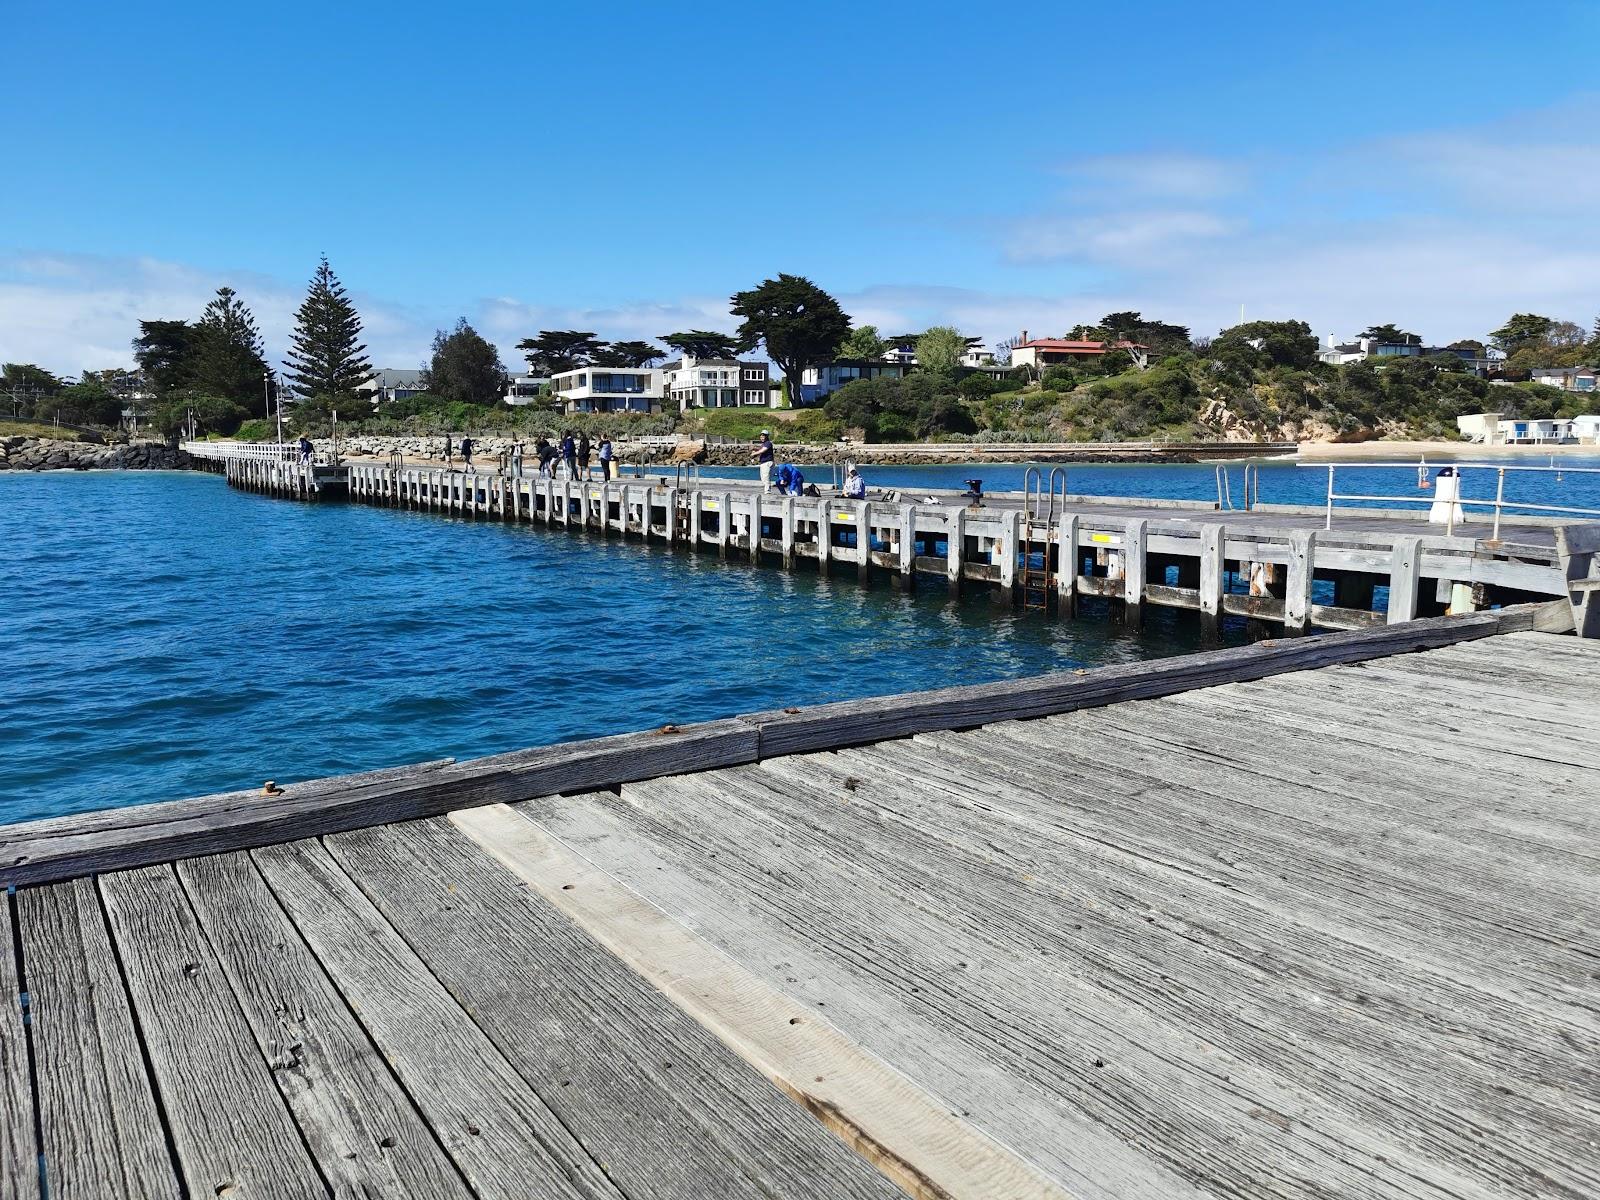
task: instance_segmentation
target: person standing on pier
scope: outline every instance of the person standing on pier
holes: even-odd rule
[[[443,452],[443,460],[448,468],[452,466],[453,461],[452,440],[450,435],[446,434],[444,439]]]
[[[511,466],[513,478],[521,478],[523,473],[523,455],[524,451],[522,439],[518,438],[513,444],[511,455]]]
[[[541,435],[535,441],[535,452],[538,463],[538,468],[541,476],[549,476],[551,472],[551,464],[554,454],[551,444],[545,436]]]
[[[587,432],[582,432],[579,436],[576,448],[578,466],[581,472],[581,476],[584,481],[588,481],[591,477],[590,466],[592,446]]]
[[[460,450],[464,465],[463,469],[467,471],[472,471],[473,467],[471,457],[473,449],[473,444],[471,438],[464,435],[460,442]]]
[[[598,451],[598,455],[602,472],[602,481],[608,481],[612,478],[614,459],[614,450],[609,437],[602,435]]]
[[[570,430],[563,434],[561,442],[561,456],[566,467],[568,479],[577,479],[577,455],[576,442]]]
[[[771,492],[772,476],[775,453],[769,430],[762,430],[752,455],[753,460],[758,464],[763,493]]]
[[[302,435],[299,440],[298,447],[299,449],[300,461],[305,464],[309,464],[312,459],[312,444],[307,436]]]

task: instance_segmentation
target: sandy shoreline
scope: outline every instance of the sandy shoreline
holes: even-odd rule
[[[1581,456],[1600,457],[1600,446],[1575,444],[1551,445],[1509,445],[1488,446],[1458,441],[1385,441],[1358,443],[1301,443],[1297,456],[1300,461],[1379,461],[1396,460],[1415,461],[1420,458],[1439,462],[1492,459],[1547,461],[1550,457]]]

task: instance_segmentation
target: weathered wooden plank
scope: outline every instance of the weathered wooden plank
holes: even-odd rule
[[[264,847],[251,853],[265,879],[330,978],[479,1197],[514,1200],[524,1197],[622,1197],[603,1170],[575,1141],[539,1095],[547,1081],[524,1079],[494,1046],[475,1021],[446,992],[426,966],[319,843],[308,841]]]
[[[773,1197],[881,1197],[893,1194],[893,1187],[670,1001],[442,819],[355,832],[329,839],[329,849],[524,1077],[534,1083],[566,1127],[626,1193],[661,1197],[760,1194]]]
[[[99,885],[183,1178],[190,1195],[299,1200],[328,1193],[272,1080],[270,1070],[253,1041],[171,866],[163,865],[101,876]]]
[[[466,1197],[470,1194],[455,1168],[301,938],[247,855],[237,853],[182,861],[176,868],[259,1048],[320,1169],[337,1198]]]
[[[66,1200],[90,1200],[111,1195],[139,1198],[178,1197],[180,1191],[121,978],[93,882],[81,879],[16,893],[17,914],[27,972],[35,1071],[49,1195]],[[14,1196],[12,1189],[0,1186],[0,1195]]]
[[[1159,661],[1108,667],[1082,674],[1060,673],[1023,681],[969,686],[815,706],[796,713],[768,712],[740,718],[761,730],[760,757],[865,743],[940,728],[963,728],[992,721],[1037,716],[1123,701],[1171,694],[1188,689],[1412,651],[1495,634],[1500,626],[1496,613],[1481,613],[1409,622],[1401,626],[1234,647]]]
[[[1302,911],[1257,901],[1253,882],[1207,887],[1203,875],[1233,875],[1209,848],[1226,845],[1224,860],[1265,857],[1252,844],[1225,841],[1182,810],[1165,813],[1165,794],[1150,789],[1138,798],[1182,838],[1184,831],[1206,830],[1190,841],[1198,871],[1186,878],[1121,833],[1122,819],[1113,816],[1082,840],[1066,837],[1057,820],[1078,824],[1077,806],[1038,804],[1019,826],[1012,782],[1029,778],[1027,771],[984,776],[981,735],[953,735],[977,746],[973,770],[929,795],[914,766],[914,745],[899,742],[824,759],[789,759],[719,774],[719,780],[780,776],[787,786],[742,793],[778,830],[762,843],[794,861],[832,855],[896,896],[921,897],[920,906],[945,924],[978,932],[991,947],[1010,943],[1020,963],[1047,954],[1036,973],[1040,985],[1058,962],[1079,960],[1077,989],[1117,991],[1135,1010],[1121,1019],[1136,1029],[1150,1022],[1188,1029],[1219,1051],[1275,1067],[1280,1078],[1314,1090],[1318,1099],[1296,1107],[1297,1125],[1338,1129],[1353,1118],[1375,1134],[1402,1126],[1437,1161],[1517,1181],[1514,1190],[1539,1192],[1523,1156],[1554,1163],[1553,1176],[1583,1162],[1591,1121],[1568,1112],[1570,1096],[1600,1081],[1577,1047],[1538,1017],[1478,995],[1477,978],[1445,971],[1433,978],[1384,946],[1328,937],[1318,927],[1316,898]],[[1545,1082],[1508,1097],[1501,1086],[1508,1073]],[[1505,1148],[1482,1154],[1476,1130],[1494,1128]],[[1235,1089],[1255,1086],[1222,1059],[1213,1063]],[[1069,758],[1061,763],[1067,774],[1088,775],[1094,760]],[[1279,855],[1273,871],[1295,872],[1298,864]],[[1322,849],[1314,834],[1301,840],[1313,855]],[[1384,1012],[1378,1033],[1368,1004]],[[703,818],[729,821],[719,807]]]
[[[1012,1152],[950,1113],[947,1105],[862,1049],[807,1007],[767,984],[564,845],[528,817],[501,805],[452,814],[452,823],[739,1054],[912,1195],[924,1197],[1066,1197],[1066,1193]]]
[[[206,799],[127,808],[88,820],[82,833],[74,820],[57,818],[0,828],[0,884],[41,882],[208,853],[217,853],[372,824],[430,815],[476,804],[518,800],[549,792],[592,790],[633,778],[710,768],[753,759],[759,743],[758,732],[742,721],[722,721],[520,751],[461,763],[433,764],[412,773],[400,770],[287,785],[279,795],[228,793],[216,807]]]
[[[1057,535],[1057,572],[1058,612],[1064,616],[1075,616],[1076,595],[1078,590],[1079,569],[1078,546],[1078,515],[1074,513],[1063,513],[1060,519]]]
[[[31,1093],[29,1056],[9,899],[0,915],[0,1195],[9,1200],[38,1200],[41,1195],[39,1167],[40,1148],[35,1137],[35,1111]]]

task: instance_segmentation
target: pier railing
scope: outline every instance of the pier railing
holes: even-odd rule
[[[1464,508],[1474,507],[1493,511],[1491,541],[1499,541],[1502,517],[1507,508],[1518,514],[1600,518],[1600,507],[1551,505],[1506,496],[1507,474],[1553,475],[1559,480],[1569,474],[1595,477],[1600,483],[1600,468],[1553,466],[1517,466],[1494,463],[1442,463],[1369,462],[1326,464],[1327,476],[1325,529],[1332,529],[1336,504],[1342,502],[1445,506],[1446,535],[1453,535],[1455,525],[1465,520]],[[1407,494],[1384,494],[1365,491],[1345,492],[1338,491],[1337,471],[1402,471],[1414,468],[1418,474],[1418,491]],[[1493,471],[1495,478],[1495,496],[1491,499],[1465,496],[1466,473],[1470,471],[1476,480]],[[1453,479],[1445,471],[1453,471],[1454,487],[1440,490],[1440,482]]]

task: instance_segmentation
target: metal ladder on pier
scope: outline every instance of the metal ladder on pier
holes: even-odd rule
[[[1021,559],[1019,577],[1021,607],[1048,609],[1055,600],[1057,565],[1052,560],[1054,529],[1065,510],[1066,490],[1066,473],[1062,467],[1054,467],[1046,478],[1038,468],[1028,467],[1024,480],[1024,503],[1020,542]]]

